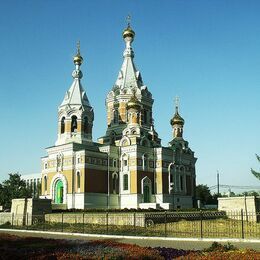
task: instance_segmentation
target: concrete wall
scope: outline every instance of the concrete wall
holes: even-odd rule
[[[11,222],[12,220],[11,217],[11,213],[10,212],[6,213],[5,212],[1,212],[0,215],[0,225],[4,224],[8,222],[12,223]]]
[[[42,217],[45,213],[51,213],[51,200],[45,199],[41,199],[24,198],[20,199],[14,199],[12,200],[11,213],[12,218],[11,220],[14,225],[30,225],[33,223],[34,219]]]
[[[63,223],[78,224],[76,223],[93,224],[106,225],[108,222],[108,225],[128,225],[133,226],[135,222],[137,227],[138,226],[144,227],[145,225],[145,214],[143,213],[107,213],[86,213],[82,214],[78,213],[68,213],[60,214],[62,213],[59,213],[55,214],[46,214],[45,217],[45,221],[51,223],[61,223],[63,220]]]
[[[231,218],[241,220],[241,210],[243,210],[243,219],[247,220],[248,221],[259,221],[259,216],[257,219],[257,212],[260,212],[260,197],[250,196],[247,196],[243,197],[236,197],[218,198],[218,210],[221,211],[225,211],[227,212],[227,216]]]

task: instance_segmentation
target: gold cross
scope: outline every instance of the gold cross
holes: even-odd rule
[[[131,16],[129,14],[126,19],[128,27],[130,27],[131,20]]]
[[[80,41],[78,41],[77,44],[77,54],[81,55],[80,54]]]
[[[178,108],[179,106],[179,97],[177,95],[175,98],[175,107]]]

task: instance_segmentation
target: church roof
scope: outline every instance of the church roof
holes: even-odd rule
[[[61,102],[61,106],[72,105],[76,105],[89,106],[89,107],[91,106],[85,91],[84,90],[81,84],[80,79],[75,78],[71,86],[67,92],[66,93],[62,103]]]

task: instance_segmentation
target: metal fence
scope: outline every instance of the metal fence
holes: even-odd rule
[[[246,239],[251,238],[260,239],[260,213],[246,212],[241,211],[239,212],[145,212],[138,212],[116,213],[111,212],[97,213],[66,213],[39,215],[15,215],[10,213],[9,217],[0,215],[0,228],[24,229],[31,230],[53,231],[77,233],[106,234],[141,236],[175,237],[194,238],[239,238]]]

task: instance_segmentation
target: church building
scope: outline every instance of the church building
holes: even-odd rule
[[[58,109],[58,135],[55,145],[46,149],[48,155],[42,158],[42,192],[41,197],[51,199],[54,207],[83,209],[90,208],[148,208],[161,209],[192,208],[194,204],[196,180],[195,167],[196,159],[193,152],[189,147],[188,143],[183,137],[184,120],[179,113],[179,108],[177,102],[174,115],[170,121],[172,129],[172,139],[167,147],[163,147],[160,139],[155,129],[153,117],[153,98],[151,93],[148,89],[134,63],[134,52],[132,48],[135,33],[129,25],[123,32],[123,38],[125,42],[125,49],[123,53],[123,63],[115,83],[106,98],[107,122],[107,132],[95,142],[92,137],[92,131],[94,120],[94,110],[81,83],[83,75],[80,67],[83,61],[79,45],[74,60],[75,68],[72,73],[73,81]]]

